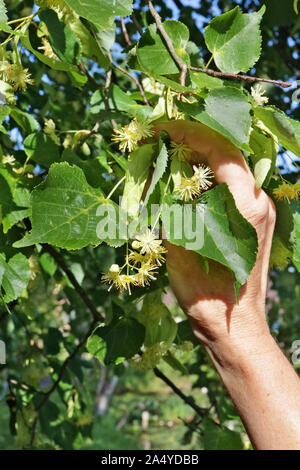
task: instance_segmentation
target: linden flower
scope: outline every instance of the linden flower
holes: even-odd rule
[[[130,288],[131,284],[134,284],[134,277],[126,274],[120,274],[120,269],[119,265],[115,264],[113,264],[110,268],[108,273],[103,275],[102,278],[102,282],[109,284],[111,284],[108,290],[110,291],[113,286],[121,291],[128,290],[131,295],[131,291]]]
[[[193,167],[194,173],[193,180],[198,183],[199,187],[204,190],[208,189],[212,184],[210,180],[214,175],[213,171],[208,167],[200,165],[198,167],[194,165]]]
[[[128,257],[128,261],[132,262],[132,263],[135,267],[136,265],[145,263],[149,262],[149,261],[151,257],[149,254],[142,254],[136,251],[131,251],[131,252]],[[134,241],[133,243],[135,243]]]
[[[4,75],[5,75],[5,80],[13,82],[14,89],[16,90],[21,89],[25,90],[27,88],[27,84],[31,85],[35,82],[30,78],[31,74],[28,72],[28,68],[23,68],[23,66],[14,64],[10,65]]]
[[[135,236],[136,240],[132,243],[132,247],[135,249],[140,249],[140,253],[143,254],[145,253],[150,254],[160,253],[162,248],[161,246],[162,242],[162,240],[160,240],[156,239],[155,235],[148,227],[145,231]]]
[[[256,105],[259,106],[266,104],[269,100],[268,97],[262,95],[266,94],[265,93],[265,90],[262,89],[261,85],[256,85],[255,87],[251,87],[251,94],[254,100]]]
[[[177,157],[179,161],[184,161],[189,157],[192,152],[192,150],[186,145],[182,143],[171,142],[170,147],[171,145],[171,150],[169,150],[169,153],[172,158],[175,157]]]
[[[106,283],[111,284],[110,288],[108,289],[110,290],[112,286],[117,284],[118,282],[119,275],[120,269],[119,265],[115,264],[114,264],[109,268],[109,272],[107,274],[103,274],[102,279],[103,282]]]
[[[54,53],[50,44],[46,37],[42,37],[41,40],[43,46],[38,47],[38,49],[43,51],[43,54],[47,57],[52,58],[56,60],[58,60],[58,58],[56,54]]]
[[[129,127],[130,126],[125,126],[121,129],[114,129],[114,134],[115,132],[116,136],[112,138],[112,141],[119,142],[119,149],[123,152],[124,152],[128,149],[129,153],[137,149],[138,143],[137,135],[136,133],[131,131]]]
[[[182,178],[181,181],[180,185],[179,185],[174,188],[174,192],[179,195],[180,199],[184,200],[186,202],[196,197],[200,196],[201,192],[201,188],[198,183],[198,182],[194,180],[194,177],[190,178]]]
[[[168,253],[167,252],[167,251],[162,245],[157,251],[152,253],[150,259],[151,263],[154,263],[160,266],[165,262],[165,259],[164,254]]]
[[[14,156],[10,155],[6,156],[5,155],[2,159],[2,163],[4,164],[8,164],[13,165],[15,161],[15,160]]]
[[[137,273],[133,276],[135,285],[145,287],[145,285],[149,285],[150,284],[149,280],[156,280],[156,279],[153,274],[153,271],[157,270],[158,268],[159,267],[155,266],[145,263],[147,264],[142,264]]]
[[[137,149],[139,143],[143,138],[152,137],[154,133],[151,129],[151,125],[146,121],[139,121],[135,118],[129,125],[127,125],[120,129],[114,129],[114,133],[116,134],[112,139],[112,141],[119,142],[119,148],[123,153],[128,149],[129,153]]]
[[[3,59],[0,62],[0,73],[1,73],[4,80],[7,81],[8,81],[8,78],[7,73],[11,65],[7,60]]]
[[[289,202],[292,199],[298,199],[300,192],[299,182],[293,185],[293,184],[288,183],[284,182],[277,188],[273,190],[273,193],[276,199],[285,199]]]
[[[56,126],[53,120],[51,119],[45,119],[44,130],[45,133],[50,135],[54,133],[56,129]]]
[[[154,135],[154,131],[152,129],[152,125],[146,120],[140,121],[136,119],[138,118],[134,118],[134,120],[129,124],[129,128],[133,131],[135,131],[138,136],[138,140],[140,140],[144,138],[151,137]]]

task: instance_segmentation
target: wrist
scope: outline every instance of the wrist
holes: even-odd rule
[[[241,376],[246,377],[252,375],[254,370],[260,368],[261,365],[265,364],[269,357],[270,361],[278,352],[278,347],[269,330],[268,325],[259,331],[254,332],[249,328],[248,333],[237,335],[238,334],[229,335],[225,338],[219,339],[205,344],[205,348],[222,378],[225,376]]]

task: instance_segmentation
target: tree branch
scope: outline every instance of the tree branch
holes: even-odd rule
[[[149,103],[145,95],[145,93],[142,85],[137,78],[132,75],[125,69],[124,69],[118,65],[114,65],[114,68],[118,70],[122,73],[127,75],[130,79],[134,81],[139,89],[144,102],[147,105],[149,105]]]
[[[180,77],[180,81],[181,85],[185,86],[185,82],[187,70],[187,66],[183,60],[178,56],[173,45],[172,41],[166,32],[163,26],[160,15],[158,14],[153,5],[151,1],[149,0],[148,3],[150,12],[154,19],[156,23],[157,27],[165,41],[168,47],[170,53],[177,64],[181,71]]]
[[[61,255],[52,246],[44,244],[43,247],[55,260],[60,267],[67,275],[70,281],[92,314],[94,319],[87,333],[86,334],[74,350],[67,358],[64,362],[60,370],[58,377],[49,390],[45,392],[44,397],[36,409],[36,416],[32,428],[31,445],[33,445],[40,410],[48,400],[50,396],[56,389],[69,363],[76,355],[92,333],[97,322],[102,319],[93,303],[86,293],[78,283],[72,272],[71,272]],[[207,413],[207,409],[198,407],[191,397],[187,396],[162,372],[156,367],[153,370],[156,376],[162,380],[187,404],[200,416],[202,417]]]
[[[207,74],[214,77],[218,77],[226,79],[234,79],[243,80],[251,83],[258,82],[264,82],[276,85],[278,85],[284,88],[287,88],[293,85],[291,83],[263,78],[238,74],[226,73],[215,71],[211,69],[201,68],[190,66],[189,65],[188,69],[194,71]]]
[[[84,73],[95,90],[98,90],[99,88],[99,86],[92,76],[90,74],[86,68],[81,61],[80,61],[78,65],[82,72]]]
[[[143,32],[142,28],[136,17],[134,13],[132,13],[130,17],[134,23],[140,35],[142,36]]]
[[[185,85],[185,82],[187,70],[190,70],[207,74],[211,76],[218,77],[225,79],[232,79],[243,80],[249,82],[264,82],[269,83],[280,86],[284,88],[289,88],[292,84],[287,82],[280,81],[267,79],[244,75],[228,73],[218,72],[211,69],[201,68],[191,66],[187,66],[183,60],[178,56],[173,45],[172,41],[165,30],[160,16],[153,6],[152,2],[148,0],[149,10],[154,19],[156,23],[157,27],[165,41],[171,55],[181,71],[180,77],[180,81],[181,85]]]
[[[207,414],[208,410],[204,408],[200,408],[199,406],[195,404],[194,399],[184,394],[167,376],[156,367],[153,370],[154,374],[159,378],[165,382],[184,402],[190,406],[198,415],[202,417]]]
[[[54,259],[58,265],[65,273],[68,277],[70,281],[73,285],[78,294],[92,315],[95,321],[102,321],[103,318],[98,311],[84,290],[77,281],[73,273],[68,267],[60,253],[55,250],[52,246],[45,244],[43,247],[44,251],[48,252]]]
[[[120,20],[121,24],[121,27],[122,31],[125,41],[129,47],[130,45],[131,47],[131,43],[126,26],[124,20],[124,19],[122,16]]]

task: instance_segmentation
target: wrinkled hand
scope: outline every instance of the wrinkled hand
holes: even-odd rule
[[[256,264],[246,284],[241,288],[238,306],[235,297],[233,276],[229,270],[218,263],[210,260],[208,275],[199,263],[197,254],[167,242],[167,268],[169,276],[170,284],[182,308],[190,319],[195,334],[204,345],[209,347],[212,343],[230,339],[243,342],[243,338],[265,334],[268,330],[265,315],[265,299],[269,259],[276,214],[274,206],[271,200],[263,191],[256,188],[254,178],[246,163],[242,154],[234,145],[211,129],[199,123],[179,120],[170,122],[163,122],[155,124],[156,136],[164,129],[169,133],[171,140],[179,143],[183,142],[193,150],[191,157],[192,161],[207,164],[214,172],[216,183],[226,183],[234,197],[238,209],[257,231],[259,247]]]

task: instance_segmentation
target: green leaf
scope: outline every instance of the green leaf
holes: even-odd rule
[[[129,113],[135,116],[137,112],[141,107],[131,97],[123,91],[116,85],[112,85],[110,88],[108,98],[109,96],[109,106],[113,109],[120,111],[124,111]],[[105,110],[105,101],[104,92],[105,94],[104,88],[98,90],[92,95],[90,103],[91,105],[90,113],[99,115],[100,111]]]
[[[137,51],[137,58],[142,69],[151,74],[157,75],[176,74],[179,72],[179,68],[174,61],[157,29],[155,24],[151,24],[139,41]],[[189,39],[189,30],[183,23],[172,20],[167,20],[162,24],[173,43],[175,49],[179,57],[189,65],[190,61],[189,56],[185,49]]]
[[[189,71],[191,82],[200,90],[204,88],[210,89],[217,88],[221,87],[223,84],[222,80],[216,77],[211,76],[205,73],[193,71]]]
[[[39,132],[28,135],[24,141],[24,147],[27,157],[33,160],[44,168],[48,168],[51,164],[56,162],[60,160],[59,148],[53,141],[49,136],[41,131]]]
[[[0,271],[2,271],[2,287],[5,293],[3,297],[4,301],[7,303],[17,299],[22,293],[27,286],[30,278],[30,268],[29,263],[26,257],[23,254],[19,253],[14,256],[7,262],[6,261],[4,255],[0,253]]]
[[[38,51],[32,47],[29,36],[28,32],[23,36],[21,37],[21,41],[23,46],[35,55],[39,61],[45,64],[54,70],[70,72],[77,72],[78,74],[78,69],[75,65],[64,62],[65,61],[56,60],[53,58],[48,57]]]
[[[250,111],[251,107],[246,96],[239,90],[230,86],[210,90],[205,102],[205,111],[198,114],[192,114],[195,119],[210,127],[229,139],[234,145],[243,150],[251,152],[249,145],[249,141],[251,125],[251,120]]]
[[[189,86],[184,86],[180,84],[175,81],[161,75],[162,76],[156,76],[152,74],[150,75],[149,73],[149,76],[157,81],[178,92],[195,92],[195,89]],[[222,81],[220,81],[221,83],[222,85]]]
[[[132,217],[137,216],[143,192],[149,173],[149,169],[153,159],[153,144],[145,144],[140,147],[129,155],[126,174],[125,188],[124,189],[122,202],[121,206],[123,210],[128,211],[128,215]]]
[[[55,54],[62,60],[68,62],[66,63],[75,64],[78,62],[80,53],[81,45],[77,37],[69,27],[59,20],[57,13],[50,9],[47,9],[42,11],[39,15],[41,20],[46,24],[49,34],[49,41]]]
[[[143,343],[145,335],[145,327],[133,318],[119,318],[121,319],[114,320],[107,326],[99,326],[93,333],[88,340],[87,345],[87,351],[101,361],[100,362],[106,365],[113,364],[118,364],[138,353]]]
[[[159,154],[155,163],[155,166],[154,171],[152,175],[151,183],[147,192],[146,196],[144,200],[144,205],[148,204],[149,198],[153,192],[157,184],[164,174],[166,170],[168,161],[168,152],[166,146],[160,138],[159,146],[160,144],[160,149]]]
[[[263,184],[268,185],[275,168],[278,146],[271,135],[267,135],[258,129],[255,126],[251,133],[250,140],[250,146],[253,152],[251,155],[251,159],[254,167],[254,174],[256,182],[256,187],[261,188]]]
[[[109,201],[105,201],[102,191],[94,188],[87,183],[84,173],[80,168],[63,163],[56,163],[51,167],[46,180],[34,189],[31,196],[32,212],[32,231],[21,240],[14,244],[15,247],[23,247],[38,243],[48,243],[62,248],[71,249],[79,249],[90,244],[97,246],[100,242],[96,232],[98,219],[96,215],[98,206],[104,202],[109,203]]]
[[[82,17],[87,19],[97,26],[99,30],[112,29],[113,24],[115,16],[127,16],[131,14],[133,9],[132,4],[132,0],[84,0],[86,1],[78,0],[66,0],[66,3],[72,8]]]
[[[52,277],[55,273],[57,269],[57,265],[55,261],[51,255],[49,253],[45,252],[39,257],[39,262],[42,268],[48,275]]]
[[[192,218],[193,227],[196,226],[198,230],[204,229],[203,245],[196,249],[190,245],[196,243],[195,236],[191,239],[186,232],[185,217],[175,217],[174,224],[168,224],[168,212],[162,211],[162,219],[167,239],[176,245],[180,245],[192,250],[207,258],[217,261],[231,270],[235,277],[235,284],[237,293],[240,286],[244,284],[248,278],[256,262],[257,246],[257,235],[255,230],[252,226],[240,213],[236,207],[234,199],[229,190],[227,184],[223,183],[208,191],[201,196],[197,201],[197,205],[192,208]],[[177,231],[181,227],[179,235]]]
[[[6,234],[11,227],[20,221],[29,216],[31,210],[27,209],[21,209],[18,205],[26,207],[26,203],[24,204],[20,201],[16,201],[14,196],[16,195],[17,188],[13,179],[7,172],[0,170],[0,212],[1,214],[0,221],[3,225],[3,232]]]
[[[3,31],[7,33],[11,33],[12,31],[11,27],[8,25],[7,24],[8,18],[6,13],[7,11],[4,1],[5,0],[0,0],[0,31]]]
[[[294,0],[293,5],[294,10],[297,15],[298,15],[298,1],[300,0]]]
[[[37,131],[39,127],[38,123],[35,118],[28,113],[25,112],[17,108],[13,108],[10,113],[10,115],[15,121],[24,131],[27,134]]]
[[[261,120],[266,127],[277,137],[281,145],[288,150],[292,151],[294,153],[300,158],[300,122],[289,118],[280,110],[273,106],[263,108],[261,107],[254,107],[254,113],[257,118]]]
[[[203,441],[205,450],[243,450],[244,446],[241,437],[239,433],[232,431],[224,427],[219,426],[209,419],[205,418],[203,421],[204,427],[204,432]]]
[[[109,44],[109,38],[114,37],[115,31],[104,31],[96,34],[97,38],[97,42],[89,31],[84,25],[76,13],[70,11],[66,17],[62,17],[65,21],[72,32],[79,38],[81,45],[82,54],[87,57],[94,60],[96,59],[100,67],[107,69],[109,68],[111,61],[108,52],[112,44]]]
[[[150,347],[161,342],[165,342],[171,345],[175,338],[177,333],[177,325],[167,307],[162,302],[160,289],[150,293],[144,298],[142,310],[137,315],[138,321],[145,326],[145,331],[146,331],[144,343],[146,347]]]
[[[238,6],[237,7],[213,19],[205,30],[205,38],[206,44],[209,50],[213,55],[214,60],[217,66],[222,72],[231,73],[247,72],[256,63],[260,56],[261,50],[261,40],[260,23],[265,10],[265,5],[257,12],[247,14],[243,14]]]

